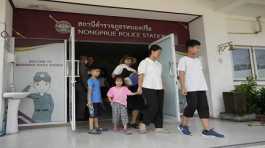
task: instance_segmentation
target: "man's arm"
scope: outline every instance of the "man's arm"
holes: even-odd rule
[[[139,74],[138,79],[138,88],[137,93],[142,94],[142,88],[143,84],[144,74]]]
[[[180,80],[181,90],[182,95],[185,95],[183,96],[187,95],[187,91],[185,81],[185,72],[183,71],[179,71],[179,76]]]

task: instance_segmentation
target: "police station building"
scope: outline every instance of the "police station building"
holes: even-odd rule
[[[211,118],[220,118],[220,113],[224,112],[223,92],[231,91],[237,85],[245,81],[247,76],[254,76],[256,82],[262,86],[265,79],[265,60],[264,5],[263,1],[256,1],[232,0],[228,1],[206,0],[155,0],[151,1],[147,0],[122,1],[108,0],[89,1],[77,0],[0,0],[0,132],[3,134],[7,132],[8,122],[18,122],[19,127],[30,127],[39,125],[52,126],[70,123],[72,131],[78,130],[78,123],[82,121],[79,117],[79,104],[76,87],[79,78],[79,63],[82,56],[92,57],[95,63],[100,64],[103,70],[103,78],[102,91],[109,88],[108,81],[114,68],[118,65],[121,58],[126,54],[137,58],[137,64],[146,57],[149,45],[158,44],[163,48],[160,61],[164,67],[162,73],[164,81],[165,93],[164,114],[175,121],[179,121],[184,108],[186,104],[185,97],[180,94],[180,85],[178,81],[177,67],[179,59],[186,55],[185,42],[190,39],[195,39],[201,42],[200,56],[208,87],[207,94]],[[20,92],[28,92],[26,99]],[[8,119],[8,116],[16,116],[15,120]],[[105,115],[104,119],[110,119],[112,115]],[[17,96],[12,100],[8,99],[13,95]],[[7,92],[16,92],[19,94],[12,94]],[[12,110],[13,114],[7,111]]]

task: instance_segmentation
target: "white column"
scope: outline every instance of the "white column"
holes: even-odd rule
[[[3,96],[3,92],[7,90],[7,82],[5,78],[6,77],[8,72],[6,64],[5,57],[4,59],[6,53],[4,49],[4,40],[1,36],[0,39],[0,131],[2,128],[3,115],[4,107]],[[13,10],[8,0],[0,0],[0,32],[4,31],[5,29],[8,33],[8,34],[12,35],[12,26],[13,14]]]
[[[233,72],[231,52],[230,51],[226,51],[220,54],[219,54],[217,46],[228,41],[225,15],[213,12],[210,12],[203,16],[203,22],[204,28],[203,28],[205,36],[205,48],[203,54],[205,58],[205,64],[207,65],[208,71],[209,86],[210,96],[209,101],[211,105],[212,115],[214,117],[218,117],[220,113],[224,111],[224,106],[222,94],[225,91],[229,91],[233,89]]]
[[[202,44],[201,49],[202,62],[204,67],[204,71],[207,81],[209,89],[208,92],[208,100],[210,108],[211,116],[217,118],[219,115],[219,113],[224,111],[224,108],[222,94],[223,91],[229,91],[233,89],[232,65],[232,59],[230,51],[226,51],[220,54],[219,54],[217,46],[222,43],[224,43],[228,41],[225,16],[214,12],[209,12],[204,15],[200,18],[189,24],[190,34],[190,38],[200,40]]]
[[[7,118],[6,133],[9,134],[17,133],[18,131],[18,113],[17,113],[19,105],[21,100],[19,99],[9,99],[11,98],[5,100],[8,101],[8,105]]]

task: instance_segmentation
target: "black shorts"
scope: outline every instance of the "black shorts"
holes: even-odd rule
[[[129,111],[139,110],[137,111],[139,111],[144,108],[144,101],[142,97],[142,95],[136,95],[132,96],[128,96],[127,103],[127,107]],[[135,86],[133,87],[129,87],[129,88],[132,92],[136,92],[138,87],[139,86]]]
[[[100,116],[101,115],[101,111],[102,107],[101,109],[101,103],[93,103],[93,110],[92,112],[89,108],[89,118],[96,118]]]
[[[187,101],[187,105],[185,109],[184,110],[184,116],[187,117],[193,117],[195,111],[197,110],[200,118],[209,118],[209,108],[207,98],[206,91],[191,91],[193,92],[188,92],[186,98]]]
[[[129,111],[133,111],[136,110],[140,111],[141,110],[144,108],[144,101],[141,95],[137,95],[133,96],[128,96],[127,103],[127,107]]]

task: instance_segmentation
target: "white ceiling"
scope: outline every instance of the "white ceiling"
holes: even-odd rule
[[[78,4],[71,4],[54,2],[50,2],[39,0],[13,0],[15,7],[20,8],[34,9],[43,10],[47,10],[78,13],[89,14],[105,15],[114,16],[119,16],[135,18],[155,19],[162,20],[188,22],[196,18],[198,16],[194,15],[180,14],[169,13],[155,12],[138,10],[128,9],[120,9],[108,7],[101,7],[89,5],[81,5],[85,2],[80,0],[75,0],[71,2],[84,2],[80,5]],[[200,0],[200,4],[201,3],[210,9],[224,13],[230,15],[237,16],[254,17],[261,16],[265,17],[265,0]],[[61,0],[59,1],[65,1]]]
[[[211,3],[211,7],[213,10],[222,12],[229,15],[241,16],[252,17],[256,17],[261,16],[265,17],[265,0],[204,0],[205,2],[209,2]]]
[[[175,21],[184,22],[188,22],[198,17],[198,15],[179,14],[175,13],[168,13],[160,12],[146,11],[130,9],[120,9],[108,7],[103,7],[88,5],[72,4],[64,3],[52,2],[37,0],[12,0],[16,8],[25,8],[29,9],[46,10],[54,11],[69,12],[75,13],[90,14],[102,15],[117,16],[135,18],[140,18],[149,19],[160,20]]]

